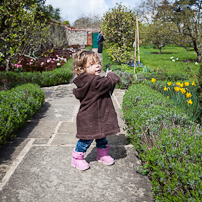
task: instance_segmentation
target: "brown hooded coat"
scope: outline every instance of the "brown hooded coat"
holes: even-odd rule
[[[115,73],[109,72],[106,77],[101,77],[97,75],[93,75],[86,73],[84,73],[76,77],[73,81],[77,87],[72,90],[76,98],[80,100],[80,108],[77,117],[76,121],[77,125],[77,132],[76,137],[83,140],[98,139],[104,138],[104,137],[118,133],[120,130],[118,124],[117,115],[114,108],[109,92],[115,85],[120,79]]]

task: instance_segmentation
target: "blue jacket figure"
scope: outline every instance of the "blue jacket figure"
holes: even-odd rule
[[[97,37],[97,42],[99,45],[99,42],[101,38],[101,31],[100,31]]]
[[[100,31],[97,37],[98,47],[98,53],[102,53],[103,41],[105,40],[103,34],[102,36],[102,31]]]

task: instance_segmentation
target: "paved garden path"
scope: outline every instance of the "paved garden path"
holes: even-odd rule
[[[44,105],[39,113],[33,119],[28,122],[26,126],[19,131],[17,137],[0,150],[0,201],[3,202],[90,202],[147,202],[152,202],[151,186],[149,180],[136,172],[136,167],[138,167],[139,163],[132,145],[127,143],[124,129],[124,124],[121,118],[121,114],[120,110],[124,91],[116,89],[112,97],[115,108],[118,114],[118,120],[121,128],[121,132],[108,138],[110,149],[110,154],[115,160],[115,164],[111,166],[106,166],[96,161],[96,152],[95,143],[92,144],[86,154],[86,159],[90,165],[90,169],[85,171],[79,171],[70,165],[71,159],[71,154],[77,141],[75,137],[76,129],[76,117],[79,107],[79,103],[71,92],[75,85],[71,83],[69,84],[43,88],[46,98]]]

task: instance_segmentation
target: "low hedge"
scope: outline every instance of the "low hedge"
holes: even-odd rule
[[[150,79],[155,78],[158,82],[158,80],[161,81],[166,81],[164,80],[171,81],[182,81],[187,80],[189,79],[187,75],[187,74],[172,73],[164,72],[150,72],[152,73],[144,72],[140,72],[136,74],[136,82],[134,83],[140,83],[145,80],[152,80]]]
[[[146,152],[146,159],[149,165],[150,173],[150,179],[153,189],[153,191],[156,201],[168,202],[173,201],[177,202],[188,201],[199,202],[202,198],[202,168],[201,164],[202,160],[202,132],[198,132],[196,128],[190,130],[186,128],[179,128],[175,127],[171,129],[164,129],[160,131],[154,146]]]
[[[174,105],[175,104],[160,93],[147,86],[140,84],[136,85],[132,85],[124,95],[122,107],[124,119],[127,126],[128,138],[134,146],[138,153],[143,163],[147,164],[148,162],[150,179],[152,183],[153,191],[156,201],[199,201],[199,197],[202,197],[202,186],[201,182],[202,178],[201,165],[202,143],[202,132],[190,119],[181,108]],[[194,183],[199,187],[196,190]]]
[[[134,83],[135,77],[133,73],[118,71],[117,70],[113,72],[115,73],[120,77],[120,81],[117,85],[116,83],[116,88],[123,89],[128,89],[129,87],[130,86]]]
[[[188,80],[188,78],[186,74],[181,74],[162,72],[153,72],[149,73],[145,72],[139,72],[135,74],[134,75],[133,71],[126,71],[123,69],[120,68],[124,65],[113,65],[108,64],[112,70],[114,72],[120,77],[120,81],[118,85],[117,83],[117,88],[126,89],[133,84],[139,84],[146,81],[151,81],[152,78],[154,78],[158,81],[174,81],[172,82]]]
[[[68,64],[60,68],[56,69],[52,71],[36,72],[18,72],[20,73],[14,72],[10,72],[12,71],[6,72],[0,72],[0,86],[6,86],[7,89],[9,89],[16,86],[20,84],[30,83],[34,83],[39,85],[41,87],[57,85],[67,83],[70,79],[72,75],[72,68],[67,66]]]
[[[31,118],[35,113],[39,111],[43,104],[45,99],[44,91],[40,89],[39,85],[33,84],[26,84],[22,85],[7,91],[0,91],[0,145],[1,145],[6,142],[7,139],[15,137],[15,135],[18,129],[26,124],[27,120]]]

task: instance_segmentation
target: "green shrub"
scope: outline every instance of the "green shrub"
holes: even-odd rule
[[[202,65],[200,65],[200,67],[199,72],[197,76],[198,82],[197,90],[197,94],[199,102],[199,108],[202,109]],[[202,116],[200,116],[201,121],[202,120]]]
[[[107,50],[108,55],[109,55],[112,60],[113,61],[120,64],[126,64],[133,59],[133,55],[131,51],[131,47],[125,46],[126,45],[120,46],[119,46],[116,44],[111,44]]]
[[[160,132],[154,147],[146,152],[146,161],[148,162],[150,173],[150,178],[153,189],[154,194],[156,201],[180,201],[201,201],[202,197],[202,169],[201,165],[202,159],[202,132],[198,132],[196,128],[189,130],[185,128],[179,128],[175,127],[170,130],[168,129],[164,129]]]
[[[151,181],[155,200],[157,201],[200,201],[202,193],[202,170],[201,166],[202,146],[202,133],[201,129],[196,127],[197,125],[193,123],[181,108],[175,106],[173,102],[165,97],[160,93],[143,84],[137,84],[131,86],[126,92],[124,96],[122,105],[123,115],[127,128],[128,138],[134,146],[140,157],[143,162],[148,163],[149,173],[149,177]]]
[[[68,67],[64,66],[64,67],[59,68],[52,71],[36,72],[22,72],[18,73],[14,72],[0,72],[0,86],[5,86],[6,84],[7,89],[9,89],[18,85],[19,84],[33,83],[37,84],[41,87],[56,85],[63,84],[68,82],[72,75],[72,71],[70,67]]]
[[[159,81],[166,81],[164,80],[171,81],[182,81],[187,80],[189,79],[187,75],[185,74],[174,73],[162,72],[150,72],[152,73],[144,72],[139,72],[135,75],[137,76],[136,83],[140,83],[145,80],[152,80],[150,79],[154,78]]]
[[[132,85],[134,83],[135,77],[133,73],[118,71],[114,71],[114,73],[115,73],[120,77],[120,81],[117,85],[116,83],[116,88],[124,89],[128,89],[128,87]]]
[[[26,125],[27,120],[31,118],[35,113],[39,111],[43,104],[45,98],[44,91],[40,89],[38,85],[34,84],[26,84],[22,85],[7,91],[0,91],[0,145],[2,145],[8,139],[14,137],[19,127],[22,127],[25,123]]]
[[[153,146],[157,135],[162,128],[170,128],[173,124],[178,125],[184,127],[184,126],[188,127],[192,125],[193,123],[188,117],[183,110],[176,106],[175,106],[173,102],[166,98],[160,93],[144,85],[139,84],[137,85],[132,85],[125,94],[123,100],[122,108],[125,122],[126,122],[128,129],[128,136],[134,145],[135,148],[138,152],[144,150],[144,153],[148,147],[149,148]],[[144,144],[148,141],[148,144]]]

